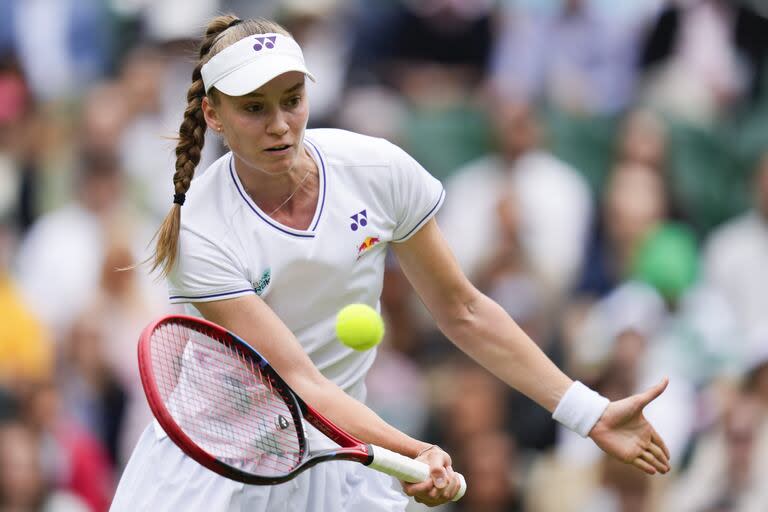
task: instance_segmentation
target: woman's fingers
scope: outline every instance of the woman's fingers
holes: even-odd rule
[[[652,442],[648,449],[649,452],[653,455],[655,459],[659,461],[664,465],[667,470],[669,469],[669,461],[667,457],[662,448]]]
[[[644,460],[654,467],[658,472],[665,473],[667,472],[668,468],[667,464],[663,460],[663,455],[659,447],[653,446],[652,445],[649,449],[642,452],[641,457]]]
[[[432,481],[437,489],[443,489],[448,483],[448,479],[447,472],[443,466],[437,467],[433,466],[430,472]]]
[[[461,481],[457,473],[454,472],[451,467],[447,467],[448,471],[449,484],[443,489],[442,496],[448,500],[452,500],[459,490],[461,483]]]
[[[405,493],[410,496],[414,496],[426,493],[434,488],[432,479],[425,480],[427,481],[412,484],[403,482],[403,488]]]
[[[671,457],[669,450],[666,445],[664,441],[661,437],[656,431],[655,429],[652,429],[652,443],[658,445],[663,451],[665,455],[668,462]]]
[[[650,475],[656,474],[656,469],[649,463],[640,456],[640,457],[635,458],[632,464],[646,473]]]
[[[433,506],[449,502],[454,498],[459,490],[461,483],[459,476],[453,472],[449,472],[449,482],[444,488],[440,489],[433,486],[427,493],[420,493],[415,496],[417,502],[431,506]]]

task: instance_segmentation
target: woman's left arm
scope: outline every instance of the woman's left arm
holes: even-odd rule
[[[460,269],[435,220],[432,219],[407,241],[393,245],[402,269],[433,316],[442,332],[459,348],[506,383],[526,395],[551,412],[555,411],[565,394],[580,394],[572,380],[557,367],[501,307],[474,287]],[[667,385],[665,381],[643,393],[610,403],[588,433],[591,438],[606,452],[650,474],[669,471],[669,453],[661,438],[643,416],[642,409],[660,394]],[[579,403],[574,398],[570,403]]]

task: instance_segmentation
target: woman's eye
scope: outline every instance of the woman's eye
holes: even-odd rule
[[[244,109],[248,112],[259,112],[263,109],[262,105],[256,104],[254,105],[247,105]]]
[[[299,105],[301,101],[301,96],[296,96],[287,100],[286,104],[289,106],[294,107]]]

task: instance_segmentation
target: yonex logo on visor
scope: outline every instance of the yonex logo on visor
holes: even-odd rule
[[[223,93],[232,96],[242,96],[259,88],[277,76],[290,71],[301,72],[314,81],[313,77],[306,67],[301,48],[291,37],[281,34],[269,33],[248,36],[231,45],[215,55],[202,67],[201,71],[206,93],[214,86]]]
[[[276,36],[271,36],[267,37],[256,37],[256,42],[253,46],[254,51],[261,51],[265,46],[267,49],[271,49],[275,47],[275,43],[277,38]]]

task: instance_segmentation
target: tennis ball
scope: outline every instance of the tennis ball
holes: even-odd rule
[[[336,333],[339,340],[345,345],[355,350],[362,351],[368,350],[374,347],[382,340],[384,333],[384,324],[381,317],[375,309],[365,304],[350,304],[339,311],[336,320]]]

